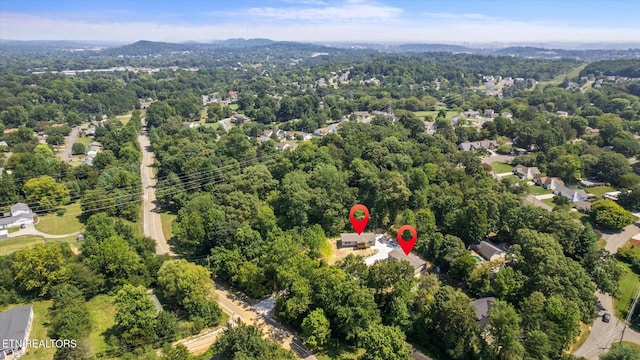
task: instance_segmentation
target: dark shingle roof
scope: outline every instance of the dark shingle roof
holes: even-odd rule
[[[11,343],[24,340],[26,334],[29,330],[28,326],[32,311],[32,306],[30,305],[13,308],[4,312],[0,313],[0,339],[9,340],[9,341],[0,342],[0,354],[4,351],[8,353],[18,349],[10,348]],[[4,347],[5,344],[9,347]]]
[[[491,307],[491,304],[495,301],[495,297],[484,297],[486,298],[481,298],[474,301],[469,304],[474,308],[477,320],[479,321],[481,326],[485,324],[488,320],[488,313]]]
[[[417,256],[411,253],[407,256],[402,250],[396,248],[389,253],[389,258],[393,260],[400,261],[404,260],[405,261],[409,261],[414,268],[415,269],[425,265],[427,263]]]

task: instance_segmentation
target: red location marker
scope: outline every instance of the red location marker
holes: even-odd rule
[[[397,235],[398,244],[399,244],[406,255],[409,255],[415,245],[417,239],[417,235],[416,231],[414,227],[410,225],[404,225],[399,228]],[[409,240],[404,240],[402,236],[405,231],[410,231],[412,234],[412,238]]]
[[[361,204],[357,204],[351,208],[350,213],[350,221],[355,231],[360,235],[366,227],[369,220],[369,213],[367,207]],[[364,213],[364,217],[360,220],[355,217],[355,211],[360,210]]]

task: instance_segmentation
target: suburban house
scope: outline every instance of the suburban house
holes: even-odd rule
[[[493,118],[496,117],[496,114],[494,110],[492,109],[485,109],[483,113],[484,116],[487,117]]]
[[[527,167],[523,165],[519,164],[514,168],[513,173],[522,179],[536,179],[536,178],[541,176],[541,174],[538,168],[536,167]]]
[[[469,304],[473,307],[478,321],[481,328],[489,321],[488,313],[490,309],[492,304],[495,300],[495,297],[484,297],[486,298],[481,298],[474,301]]]
[[[276,144],[276,148],[281,151],[283,151],[291,147],[291,145],[286,142],[282,141],[283,142],[279,142]]]
[[[591,203],[587,201],[579,201],[575,203],[575,207],[577,211],[587,214],[590,213],[590,209]]]
[[[31,210],[27,204],[22,203],[18,203],[10,207],[10,212],[4,213],[3,217],[0,218],[0,229],[5,229],[33,223],[33,214]]]
[[[498,259],[505,258],[506,252],[502,249],[489,242],[485,241],[482,241],[478,244],[472,245],[472,249],[474,250],[487,261],[493,261]]]
[[[570,189],[564,186],[561,186],[554,190],[554,195],[558,196],[562,196],[568,199],[570,203],[575,203],[581,201],[588,201],[589,196],[583,189],[577,190]]]
[[[482,149],[489,150],[496,149],[498,145],[497,141],[493,140],[484,139],[484,140],[473,142],[464,142],[458,145],[458,149],[464,151],[473,151]]]
[[[263,136],[266,137],[271,137],[273,133],[273,130],[271,129],[267,129],[263,130]]]
[[[534,182],[535,183],[540,186],[548,190],[555,190],[561,186],[565,185],[563,181],[561,179],[554,177],[547,177],[543,176],[535,179]]]
[[[86,151],[86,155],[90,157],[95,157],[97,154],[98,153],[102,151],[103,145],[99,142],[91,142],[87,147]]]
[[[556,115],[558,115],[560,117],[568,117],[568,112],[564,111],[556,111]]]
[[[416,276],[426,270],[426,262],[419,257],[411,253],[408,255],[405,254],[403,250],[397,248],[388,253],[388,261],[407,261],[413,266],[414,270],[414,275]]]
[[[368,248],[374,246],[376,241],[374,233],[364,232],[360,234],[354,233],[345,233],[341,234],[341,238],[340,247],[355,247],[359,249],[363,249]]]
[[[90,137],[91,137],[95,136],[96,128],[97,127],[93,126],[89,128],[85,131],[85,136]]]
[[[27,305],[13,308],[4,312],[0,313],[0,345],[0,360],[8,358],[17,359],[25,353],[25,347],[29,338],[34,313],[31,305]]]
[[[188,128],[195,128],[200,126],[201,124],[198,122],[183,122],[183,125]]]

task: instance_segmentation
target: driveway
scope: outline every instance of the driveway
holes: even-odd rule
[[[142,151],[142,159],[140,169],[140,173],[143,190],[143,221],[144,235],[155,240],[156,244],[156,254],[166,254],[175,255],[171,250],[164,237],[159,210],[156,199],[156,179],[153,174],[152,167],[154,160],[154,156],[146,128],[145,129],[146,121],[144,117],[142,120],[143,129],[138,138]]]
[[[634,223],[624,228],[621,232],[615,233],[603,233],[602,237],[607,243],[605,249],[612,253],[616,253],[618,248],[622,247],[627,241],[635,235],[640,233],[640,227],[638,226],[640,223]]]
[[[553,209],[552,207],[538,199],[535,196],[531,195],[527,195],[525,199],[525,203],[532,205],[537,206],[549,211],[552,211]]]
[[[49,239],[53,239],[64,238],[77,235],[83,232],[79,231],[73,233],[58,235],[49,234],[41,232],[36,229],[34,224],[27,224],[24,229],[21,229],[15,232],[8,234],[8,237],[16,237],[25,235],[36,236],[40,236]]]
[[[375,244],[372,248],[377,250],[377,253],[365,259],[365,264],[369,266],[373,264],[379,260],[386,260],[390,252],[394,249],[400,247],[397,245],[392,245],[387,242],[380,242],[379,240],[383,235],[377,235]]]

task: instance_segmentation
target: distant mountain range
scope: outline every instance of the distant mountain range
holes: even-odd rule
[[[486,47],[478,47],[444,44],[423,44],[419,43],[407,44],[349,43],[331,43],[319,44],[275,41],[261,38],[251,39],[236,38],[232,39],[214,41],[209,43],[191,42],[179,43],[157,42],[144,40],[125,45],[103,42],[57,41],[22,41],[0,40],[0,47],[7,48],[27,48],[31,50],[38,48],[69,50],[87,49],[91,50],[97,47],[106,48],[99,51],[100,55],[113,56],[131,56],[152,55],[182,52],[199,52],[218,49],[236,49],[276,46],[298,47],[314,51],[345,49],[350,49],[354,50],[363,49],[385,52],[438,52],[461,53],[481,55],[522,57],[531,58],[570,58],[591,61],[606,59],[631,59],[640,58],[640,44],[629,43],[630,47],[625,49],[616,48],[611,44],[591,44],[591,46],[601,46],[601,49],[576,49],[576,44],[568,44],[568,49],[526,46],[510,46],[506,47],[496,43]]]

